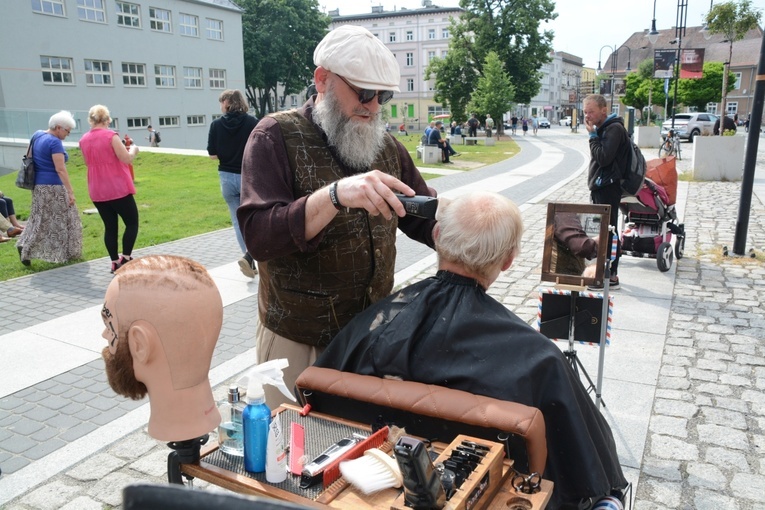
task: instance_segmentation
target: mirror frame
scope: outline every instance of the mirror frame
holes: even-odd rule
[[[602,284],[604,277],[608,239],[608,233],[610,213],[610,205],[561,203],[549,202],[548,206],[541,274],[541,280],[558,284],[584,287],[590,285],[598,285]],[[552,258],[552,249],[554,241],[554,221],[557,213],[571,213],[597,215],[601,216],[601,223],[598,239],[598,252],[596,262],[596,273],[594,278],[551,272]]]

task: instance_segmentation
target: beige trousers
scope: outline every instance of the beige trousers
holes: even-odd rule
[[[288,389],[293,393],[296,379],[305,369],[313,364],[324,349],[296,342],[288,339],[275,333],[264,326],[259,320],[256,331],[256,339],[258,364],[275,359],[285,358],[289,360],[289,366],[284,371],[284,381]],[[294,403],[283,395],[277,388],[267,384],[264,389],[268,408],[274,409],[283,403]]]

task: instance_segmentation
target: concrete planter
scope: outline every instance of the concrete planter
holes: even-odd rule
[[[633,140],[641,148],[659,148],[661,140],[660,129],[658,126],[639,126],[635,128]]]
[[[708,181],[738,181],[742,180],[745,142],[745,136],[698,136],[694,138],[692,154],[692,175],[695,180]]]

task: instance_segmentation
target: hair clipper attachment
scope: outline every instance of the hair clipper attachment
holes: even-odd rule
[[[394,448],[395,456],[402,473],[405,492],[405,501],[407,505],[415,509],[427,509],[442,508],[446,502],[445,493],[438,473],[435,469],[423,442],[406,436],[399,439]]]
[[[300,487],[306,489],[321,481],[325,469],[336,460],[351,449],[357,444],[358,439],[344,438],[331,446],[308,464],[305,465],[301,474]]]
[[[417,195],[410,197],[395,193],[396,196],[404,207],[407,215],[428,219],[435,219],[438,206],[438,199],[434,197],[421,195]]]

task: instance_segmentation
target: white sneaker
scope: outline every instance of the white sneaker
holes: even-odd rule
[[[249,278],[254,278],[257,276],[258,272],[256,265],[256,263],[247,252],[243,257],[239,259],[238,263],[241,273],[245,276]]]

